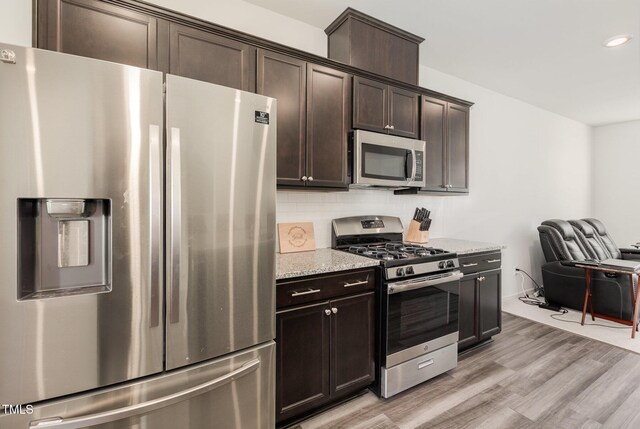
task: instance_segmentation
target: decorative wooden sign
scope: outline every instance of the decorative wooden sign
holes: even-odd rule
[[[313,223],[309,222],[305,223],[284,223],[278,224],[278,231],[280,247],[280,253],[287,253],[309,251],[316,249]]]

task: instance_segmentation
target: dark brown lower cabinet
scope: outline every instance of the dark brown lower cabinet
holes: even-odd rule
[[[464,350],[490,338],[501,331],[501,269],[466,274],[460,283],[459,316],[459,335],[458,350]]]
[[[328,301],[317,304],[295,308],[277,313],[276,318],[277,357],[276,370],[277,375],[276,402],[278,422],[311,409],[326,402],[330,396],[329,380],[330,318],[325,312],[330,309]]]
[[[325,299],[319,302],[278,309],[276,316],[276,419],[279,424],[290,422],[332,402],[342,399],[372,384],[375,376],[374,328],[375,318],[374,312],[375,294],[371,291],[333,299]],[[342,287],[353,283],[349,278],[341,279],[336,276],[328,276],[327,289],[334,283]],[[300,282],[299,286],[303,292],[312,290],[307,283]],[[300,293],[295,287],[290,290],[295,294]],[[373,287],[373,273],[371,273],[371,284]],[[290,282],[286,287],[293,287]]]

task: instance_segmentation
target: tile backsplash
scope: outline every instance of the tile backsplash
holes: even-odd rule
[[[442,236],[444,229],[442,212],[443,198],[439,197],[408,195],[395,195],[389,190],[352,190],[348,192],[331,192],[277,191],[277,223],[300,222],[313,222],[317,248],[331,247],[331,220],[342,217],[364,215],[386,215],[400,217],[406,229],[416,207],[424,207],[430,210],[433,221],[430,232],[433,237]]]

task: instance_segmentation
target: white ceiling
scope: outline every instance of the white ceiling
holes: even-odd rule
[[[421,48],[421,64],[527,102],[559,114],[594,126],[640,119],[640,0],[338,0],[246,0],[251,3],[324,29],[348,6],[425,38]],[[609,49],[602,47],[603,40],[618,34],[632,34],[635,38],[625,46]]]

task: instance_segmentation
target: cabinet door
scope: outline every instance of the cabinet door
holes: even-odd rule
[[[447,112],[447,149],[448,179],[449,191],[460,192],[469,192],[469,186],[469,111],[468,107],[457,105],[449,102]]]
[[[353,80],[353,128],[385,133],[388,131],[389,119],[388,110],[389,106],[388,95],[388,85],[375,81],[355,76]]]
[[[135,66],[157,70],[158,66],[157,30],[158,22],[156,18],[121,7],[95,0],[38,0],[37,5],[38,14],[36,47]]]
[[[334,397],[341,396],[368,386],[373,382],[375,361],[374,354],[374,292],[365,294],[331,301],[330,305],[332,310],[331,325],[332,346],[331,351],[331,392]]]
[[[322,404],[330,398],[329,371],[330,336],[330,316],[325,313],[330,309],[327,301],[319,304],[296,308],[276,313],[276,421],[282,421]]]
[[[446,126],[447,102],[432,97],[422,96],[422,124],[421,139],[426,141],[425,166],[425,178],[426,186],[422,189],[432,191],[445,191],[446,179],[445,167],[446,141]]]
[[[479,334],[476,302],[477,300],[477,274],[465,275],[460,282],[459,309],[459,337],[458,346],[459,350],[463,349],[479,341]]]
[[[390,86],[389,87],[389,123],[392,128],[389,131],[390,134],[417,139],[419,134],[419,122],[418,118],[419,102],[419,94]]]
[[[259,49],[257,53],[257,93],[276,98],[278,110],[277,125],[277,185],[300,186],[306,185],[301,179],[305,174],[305,160],[306,156],[305,145],[306,109],[306,62],[283,55]]]
[[[350,115],[351,75],[329,68],[308,63],[307,68],[307,166],[306,170],[308,178],[306,186],[341,188],[348,188],[347,173],[347,154],[348,134],[350,127]]]
[[[479,335],[481,340],[486,339],[500,332],[501,330],[501,270],[481,273],[481,280],[478,284],[479,291],[478,295],[479,321]]]
[[[251,92],[255,91],[255,48],[240,42],[204,31],[172,23],[169,30],[170,34],[169,45],[169,73]]]

